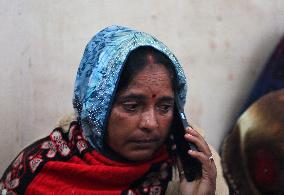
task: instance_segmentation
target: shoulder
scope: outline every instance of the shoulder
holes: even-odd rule
[[[69,123],[69,127],[67,131],[60,126],[55,128],[50,134],[50,135],[35,142],[20,152],[18,156],[14,159],[10,165],[6,170],[3,175],[0,181],[0,192],[6,192],[12,194],[18,194],[23,193],[29,184],[33,179],[40,171],[45,164],[50,161],[66,161],[75,155],[79,155],[87,150],[89,145],[83,136],[79,126],[77,122],[73,121],[74,122]]]

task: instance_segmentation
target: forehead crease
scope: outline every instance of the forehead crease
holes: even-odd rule
[[[168,90],[172,91],[172,84],[171,79],[168,72],[166,68],[160,65],[155,64],[151,64],[153,65],[146,66],[146,68],[136,75],[130,83],[128,87],[128,89],[137,90],[139,91],[139,87],[141,91],[143,88],[149,90],[153,92],[157,92],[161,90],[161,88],[163,92]]]
[[[137,81],[141,81],[140,80],[144,82],[144,81],[148,82],[146,81],[168,81],[169,79],[168,74],[166,73],[150,73],[149,71],[149,74],[141,76],[141,77],[137,79]]]

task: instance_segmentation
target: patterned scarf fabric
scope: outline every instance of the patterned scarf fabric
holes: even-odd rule
[[[161,149],[152,160],[141,163],[122,163],[110,160],[93,149],[85,139],[77,122],[73,122],[70,129],[67,133],[60,128],[56,128],[49,136],[36,142],[21,152],[4,174],[0,183],[0,189],[3,194],[91,194],[164,194],[171,176],[171,164],[165,147]]]

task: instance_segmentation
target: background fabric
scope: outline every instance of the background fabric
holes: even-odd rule
[[[271,56],[252,90],[250,95],[246,103],[241,109],[240,116],[236,123],[226,137],[221,149],[222,163],[224,170],[225,176],[231,189],[232,193],[241,194],[283,194],[284,174],[283,170],[284,158],[284,90],[284,36]]]

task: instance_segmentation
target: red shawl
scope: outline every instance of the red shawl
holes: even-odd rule
[[[71,125],[71,129],[65,134],[61,128],[56,128],[49,136],[36,142],[21,152],[5,172],[0,182],[0,190],[13,194],[95,194],[149,194],[153,193],[158,194],[162,194],[166,191],[167,184],[171,176],[171,169],[169,157],[165,148],[158,152],[155,158],[147,162],[141,163],[122,163],[111,160],[105,157],[94,150],[84,138],[78,124],[75,122]]]

